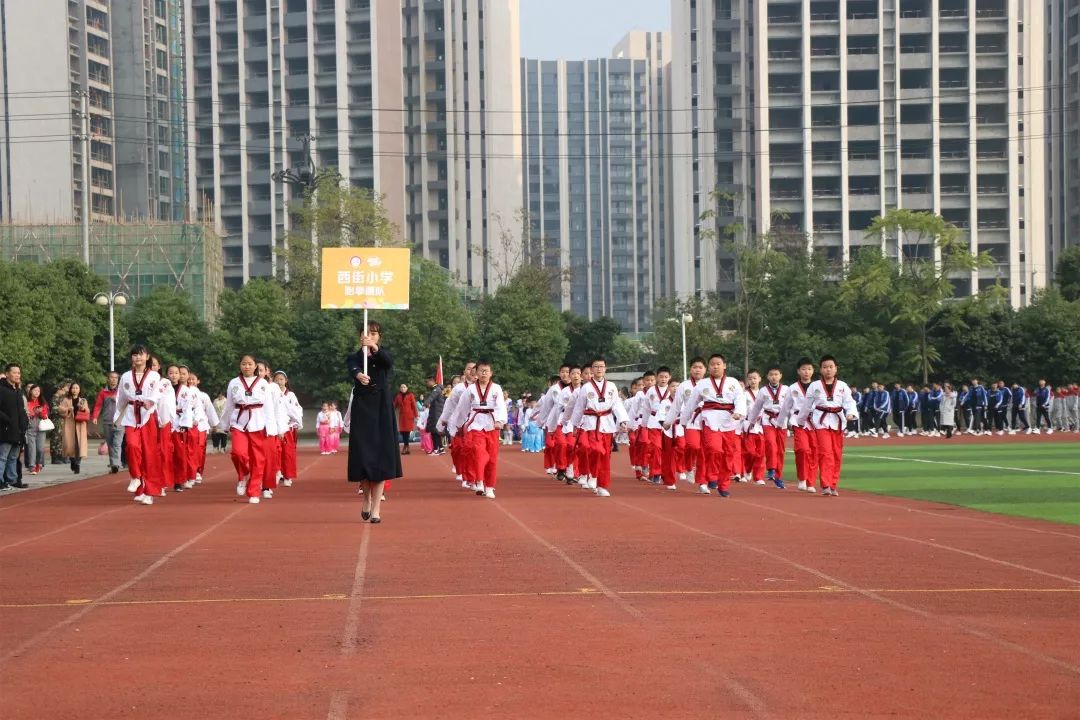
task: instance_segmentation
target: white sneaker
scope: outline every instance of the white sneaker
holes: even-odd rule
[[[545,472],[550,475],[555,475],[557,472],[557,468],[552,467],[550,468],[546,468]]]
[[[1008,435],[1012,436],[1017,434],[1016,430],[1009,430],[1008,433]]]
[[[472,490],[473,488],[472,483],[469,482],[464,480],[461,480],[461,486],[463,489]]]
[[[588,479],[588,488],[595,491],[598,487],[598,481],[596,477],[590,476]]]
[[[139,479],[131,479],[127,487],[127,491],[130,493],[136,493],[143,482]]]
[[[248,504],[259,504],[260,502],[260,498],[256,496],[254,497],[249,497],[248,500]]]
[[[289,479],[283,479],[281,484],[285,487],[292,487],[293,483],[293,480]]]
[[[451,468],[451,473],[457,475],[460,479],[460,475],[457,471],[456,466],[452,465]]]
[[[181,485],[186,489],[190,489],[194,488],[195,484],[195,480],[189,480],[185,482]]]
[[[577,484],[583,489],[588,489],[588,476],[582,476],[577,479]]]
[[[196,473],[195,482],[197,484],[201,484],[203,480],[203,478],[200,473]]]
[[[455,478],[458,482],[462,482],[464,483],[463,477],[461,474],[457,474],[456,473]]]
[[[1052,428],[1047,430],[1047,435],[1051,435],[1055,432],[1054,431]]]
[[[246,494],[247,482],[246,480],[242,480],[237,483],[236,492],[237,496],[243,496]]]
[[[677,490],[677,486],[675,485],[669,485],[671,486],[666,486],[666,490],[672,492],[676,492]]]
[[[484,496],[488,499],[495,499],[496,495],[494,489],[489,487],[484,490]]]
[[[886,432],[881,435],[881,439],[888,439],[890,438],[890,434]]]
[[[754,482],[755,485],[760,486],[765,486],[766,484],[764,480],[758,480]]]
[[[816,487],[812,486],[808,486],[806,491],[811,494],[815,494],[817,492]]]
[[[162,488],[159,493],[159,496],[162,497],[166,497],[166,489],[164,488]]]
[[[141,504],[146,505],[151,505],[155,502],[152,497],[147,495],[143,495],[141,500],[137,501]]]
[[[272,499],[273,497],[273,491],[269,489],[264,489],[262,492],[262,498],[265,499]]]
[[[144,501],[142,500],[147,497],[145,494],[140,493],[140,494],[135,495],[133,498],[134,502],[140,503]]]
[[[677,479],[685,481],[688,480],[687,473],[683,472],[680,472]]]
[[[1030,429],[1027,429],[1025,434],[1029,434],[1027,435],[1033,434],[1033,430],[1029,428]]]
[[[711,495],[711,491],[709,489],[707,484],[699,484],[698,494]]]
[[[595,491],[595,494],[600,497],[610,497],[610,493],[607,489],[598,487]]]
[[[484,494],[484,488],[483,483],[478,481],[479,482],[474,482],[472,486],[475,493],[480,494]]]
[[[1005,434],[1004,431],[999,431],[1001,430],[997,431],[997,435],[999,436],[1003,436]]]
[[[831,496],[832,492],[831,488],[827,487],[824,487],[822,491],[822,495],[825,496]]]
[[[797,486],[798,491],[807,491],[807,485],[805,481],[800,481]]]
[[[831,493],[832,497],[837,497],[839,496],[839,492],[836,488],[832,488]]]

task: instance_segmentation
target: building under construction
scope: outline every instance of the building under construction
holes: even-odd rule
[[[208,225],[183,223],[91,224],[90,233],[90,268],[107,279],[112,290],[125,292],[133,299],[149,293],[154,287],[164,285],[190,294],[202,319],[212,321],[216,317],[218,299],[223,287],[222,241]],[[16,262],[51,262],[59,258],[82,258],[82,237],[80,224],[24,225],[2,224],[0,228],[0,258]]]

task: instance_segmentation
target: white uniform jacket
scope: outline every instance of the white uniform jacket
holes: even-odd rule
[[[146,424],[153,415],[157,400],[156,389],[160,381],[160,376],[154,371],[148,369],[143,372],[137,383],[132,370],[124,372],[117,387],[116,408],[114,412],[113,422],[115,426],[132,427],[140,427]]]
[[[606,381],[599,383],[594,380],[589,380],[576,395],[571,423],[575,427],[587,431],[597,430],[607,434],[615,434],[622,423],[628,423],[629,418],[620,398],[618,390],[614,384]]]
[[[677,425],[680,430],[676,436],[683,435],[686,429],[701,430],[701,418],[700,414],[694,417],[690,425],[684,426],[680,419],[684,405],[689,401],[695,388],[702,382],[689,379],[682,382],[674,392],[674,396],[665,421],[673,426]]]
[[[467,382],[462,381],[456,385],[452,386],[450,394],[446,399],[444,404],[443,409],[437,422],[437,428],[443,431],[447,431],[454,436],[459,428],[450,426],[458,402],[468,386]]]
[[[161,378],[158,383],[156,388],[157,398],[156,408],[158,427],[163,427],[167,425],[175,428],[177,420],[177,401],[176,394],[170,381],[166,378]]]
[[[735,420],[732,415],[745,416],[747,411],[745,394],[738,380],[724,375],[719,381],[709,376],[696,386],[688,402],[683,406],[680,422],[686,427],[694,418],[695,413],[699,414],[702,421],[702,426],[713,431],[734,432],[740,428],[741,419]]]
[[[764,431],[762,426],[760,413],[759,416],[751,420],[752,414],[748,412],[747,418],[742,421],[742,434],[763,434]],[[756,403],[757,397],[768,394],[760,388],[756,392],[747,387],[744,391],[746,398],[746,403],[748,408],[753,407]]]
[[[811,383],[804,388],[799,380],[787,387],[788,391],[783,403],[779,417],[788,427],[795,428],[805,428],[805,417],[801,414],[804,400]]]
[[[222,432],[228,432],[231,428],[247,432],[265,431],[269,434],[276,434],[276,419],[270,405],[270,385],[266,380],[255,377],[249,378],[237,377],[230,380],[226,393],[226,403],[219,427]]]
[[[767,425],[783,431],[786,427],[785,419],[782,414],[785,401],[789,393],[789,388],[785,385],[780,385],[774,388],[767,384],[759,389],[757,396],[749,410],[748,421],[752,422],[758,422],[763,426]]]
[[[303,409],[295,393],[290,390],[285,393],[283,400],[288,429],[294,429],[299,430],[303,428]]]
[[[843,381],[836,379],[830,386],[826,386],[823,380],[814,381],[809,387],[801,405],[800,416],[804,418],[807,426],[813,429],[828,429],[842,431],[846,428],[847,416],[856,416],[858,411],[849,386]]]
[[[491,382],[483,390],[478,383],[471,384],[457,404],[451,424],[468,432],[495,430],[498,423],[506,425],[508,412],[502,389],[498,384]]]

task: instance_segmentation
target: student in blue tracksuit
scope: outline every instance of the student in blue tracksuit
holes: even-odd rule
[[[896,383],[891,394],[891,404],[894,417],[894,423],[896,426],[898,435],[903,435],[906,431],[906,422],[908,402],[908,397],[906,392],[900,383]]]
[[[889,438],[889,433],[888,418],[892,406],[890,393],[885,388],[883,384],[875,386],[877,387],[872,407],[876,420],[876,430],[881,433],[883,438]]]
[[[859,413],[859,428],[862,435],[871,434],[874,426],[871,416],[871,411],[874,389],[873,383],[870,387],[865,387],[861,394],[861,400],[858,405]]]
[[[939,416],[942,400],[944,395],[944,391],[940,383],[934,383],[932,388],[927,392],[925,416],[929,418],[929,426],[926,432],[935,436],[940,436],[941,425]]]
[[[993,412],[994,426],[998,435],[1003,435],[1006,427],[1008,418],[1007,416],[1011,395],[1004,381],[994,384],[991,396],[991,400]]]
[[[856,406],[857,411],[854,419],[846,421],[846,437],[859,437],[859,426],[863,401],[863,393],[856,388],[851,388],[851,397]]]
[[[1054,397],[1052,389],[1047,383],[1046,379],[1040,379],[1035,395],[1036,419],[1036,425],[1034,431],[1037,434],[1041,433],[1042,421],[1045,419],[1048,429],[1047,434],[1053,434],[1053,426],[1051,420],[1051,410]]]
[[[905,418],[906,432],[911,435],[916,434],[916,419],[919,407],[919,395],[912,384],[907,386],[907,397],[908,401]]]
[[[921,422],[921,430],[920,434],[925,435],[931,434],[933,430],[930,412],[929,399],[930,391],[929,387],[924,385],[918,394],[918,406]]]
[[[1031,434],[1032,430],[1029,423],[1027,415],[1028,401],[1028,394],[1025,388],[1018,383],[1014,382],[1011,389],[1012,412],[1009,433],[1014,434],[1018,430],[1017,423],[1018,420],[1027,434]]]
[[[968,385],[964,384],[958,394],[957,403],[960,417],[964,420],[963,427],[957,424],[957,432],[971,432],[972,425],[973,405],[973,395]]]
[[[991,419],[987,412],[989,412],[990,394],[987,388],[981,384],[981,380],[977,378],[972,379],[973,411],[973,426],[974,434],[978,435],[991,433]]]

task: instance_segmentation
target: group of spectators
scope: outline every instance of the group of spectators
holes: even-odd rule
[[[934,437],[951,437],[956,432],[979,435],[1027,433],[1034,434],[1071,431],[1080,432],[1080,388],[1075,383],[1055,389],[1044,380],[1039,380],[1037,387],[1029,389],[1016,382],[995,381],[986,387],[978,377],[957,387],[948,382],[925,385],[918,389],[912,384],[895,383],[891,390],[879,382],[853,392],[859,411],[859,418],[848,426],[848,437],[889,437],[892,431],[900,436],[917,434]]]

